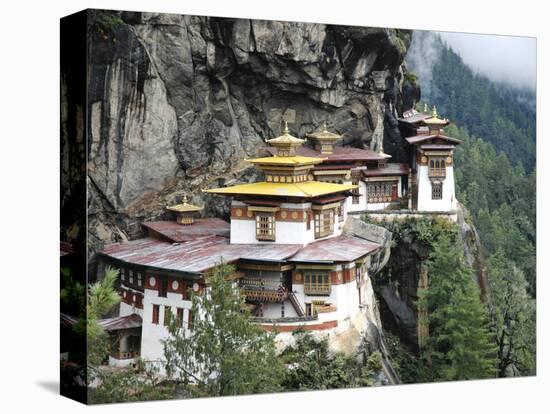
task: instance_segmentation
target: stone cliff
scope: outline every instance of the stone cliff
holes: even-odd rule
[[[292,133],[299,136],[316,129],[325,119],[330,128],[344,134],[344,144],[377,149],[383,143],[385,149],[401,147],[396,117],[406,99],[401,92],[405,78],[402,64],[410,39],[410,32],[391,29],[146,13],[90,11],[88,25],[88,169],[90,245],[92,251],[109,242],[136,237],[140,231],[139,221],[163,217],[165,205],[174,202],[176,191],[187,191],[193,203],[206,204],[205,215],[227,216],[228,200],[202,194],[200,189],[212,186],[222,186],[255,179],[255,172],[242,159],[262,154],[265,146],[263,140],[280,134],[282,118],[287,119]]]
[[[373,280],[374,290],[380,304],[380,314],[384,330],[389,331],[396,335],[413,350],[417,350],[420,343],[424,341],[422,337],[426,333],[419,326],[419,312],[417,308],[419,288],[426,288],[429,280],[427,261],[432,248],[430,243],[433,235],[431,228],[434,224],[432,216],[420,221],[396,227],[389,225],[393,232],[392,246],[387,265],[376,276]],[[458,219],[456,225],[460,242],[467,263],[473,270],[473,277],[479,289],[481,300],[486,303],[489,299],[488,276],[481,244],[476,228],[472,223],[467,210],[459,202]],[[450,222],[443,226],[452,227]]]

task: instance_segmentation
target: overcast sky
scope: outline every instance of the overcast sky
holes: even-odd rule
[[[536,38],[507,36],[450,32],[439,32],[443,40],[447,42],[452,48],[456,52],[461,56],[465,63],[481,74],[483,74],[496,81],[503,81],[519,87],[526,87],[534,91],[536,84]]]

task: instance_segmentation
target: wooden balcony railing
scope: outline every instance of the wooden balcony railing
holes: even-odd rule
[[[444,168],[429,168],[428,173],[429,177],[442,178],[444,178],[446,175],[446,169]]]
[[[288,298],[288,293],[285,289],[275,290],[268,289],[262,290],[251,289],[245,287],[242,291],[246,299],[251,301],[270,302],[282,302]]]
[[[325,283],[321,284],[309,285],[304,285],[304,292],[306,295],[317,296],[329,296],[331,292],[331,285],[330,283],[324,284]]]

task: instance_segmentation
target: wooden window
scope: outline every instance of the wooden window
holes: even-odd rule
[[[310,271],[304,272],[304,294],[312,296],[326,296],[330,295],[331,291],[331,286],[329,273],[326,271],[314,271]]]
[[[142,281],[142,274],[141,272],[137,272],[137,284],[140,288],[141,287],[143,282]]]
[[[312,314],[312,310],[313,308],[311,303],[306,303],[305,306],[305,315],[308,316],[313,316]]]
[[[154,324],[158,324],[159,322],[159,313],[160,309],[159,305],[157,305],[153,304],[152,311],[152,323]]]
[[[123,282],[126,278],[126,269],[124,268],[120,268],[120,277]]]
[[[337,210],[338,212],[339,222],[343,222],[344,220],[344,208],[342,203],[338,208]]]
[[[168,326],[170,322],[172,316],[171,307],[169,306],[164,306],[164,321],[163,321],[165,326]]]
[[[428,176],[431,177],[445,177],[446,170],[445,159],[443,158],[438,158],[430,157],[429,163]]]
[[[334,232],[334,216],[335,212],[333,208],[328,210],[324,210],[317,212],[314,217],[315,231],[315,238],[326,237]]]
[[[275,241],[275,218],[273,214],[257,213],[256,216],[256,236],[257,240],[271,241]]]
[[[183,308],[179,308],[178,306],[177,311],[176,318],[176,322],[178,327],[182,327],[183,325]]]
[[[389,181],[385,182],[369,182],[367,185],[367,199],[368,203],[381,203],[395,201],[397,198],[397,193],[393,190],[397,190],[397,181]]]
[[[129,283],[132,284],[134,283],[134,275],[133,270],[130,269],[129,272]]]
[[[360,194],[359,187],[352,190],[352,203],[355,204],[359,204],[360,200]],[[352,180],[352,184],[357,186],[359,185],[359,181],[357,180]]]
[[[159,277],[158,279],[159,285],[158,296],[161,297],[167,297],[168,283],[168,278],[164,277]]]
[[[442,198],[442,183],[440,182],[432,182],[432,200],[441,200]]]

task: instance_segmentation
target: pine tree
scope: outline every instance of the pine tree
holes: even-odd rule
[[[202,294],[191,293],[192,306],[191,311],[195,316],[190,329],[185,329],[173,318],[169,327],[170,335],[164,342],[167,375],[180,381],[186,393],[190,396],[214,396],[243,394],[278,391],[282,372],[282,365],[277,356],[273,334],[250,322],[250,314],[238,289],[228,278],[234,271],[233,267],[221,263],[207,278],[207,287]]]
[[[442,235],[433,246],[428,265],[429,285],[426,295],[429,309],[429,328],[430,336],[425,355],[432,364],[434,380],[457,380],[487,378],[495,376],[495,348],[488,325],[488,316],[473,280],[472,270],[464,263],[462,249],[446,235]]]
[[[515,375],[534,375],[536,359],[536,313],[535,301],[527,294],[527,283],[524,275],[507,257],[503,250],[499,249],[489,260],[489,282],[491,293],[491,300],[493,307],[493,318],[494,328],[497,344],[497,353],[499,362],[498,373],[500,377]]]
[[[118,274],[116,270],[111,268],[107,268],[103,279],[89,286],[87,300],[87,308],[86,331],[88,347],[88,357],[89,373],[93,375],[95,372],[95,368],[102,364],[109,352],[109,346],[108,335],[97,321],[106,316],[120,301],[120,297],[114,287]]]

